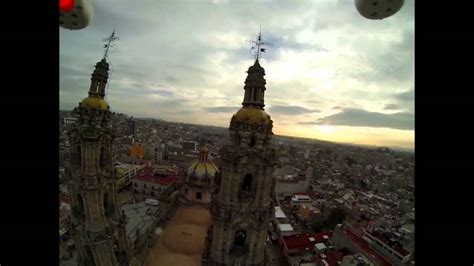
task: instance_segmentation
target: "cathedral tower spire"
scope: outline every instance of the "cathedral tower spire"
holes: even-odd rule
[[[264,78],[265,70],[260,66],[259,59],[262,53],[267,50],[262,46],[272,45],[269,43],[262,41],[262,35],[260,31],[256,41],[250,41],[253,45],[251,49],[254,51],[255,61],[254,65],[249,68],[247,72],[248,74],[247,78],[245,82],[244,91],[245,89],[244,99],[242,105],[245,107],[255,107],[263,110],[264,104],[264,98],[265,86],[266,82]]]
[[[68,190],[71,197],[70,231],[75,242],[78,253],[78,265],[102,265],[106,266],[127,265],[134,259],[126,233],[124,217],[120,215],[120,206],[118,202],[117,181],[113,170],[112,155],[112,144],[115,136],[111,123],[111,112],[108,104],[104,99],[104,92],[108,77],[108,64],[104,58],[97,63],[91,79],[91,84],[88,97],[84,99],[74,111],[78,117],[78,120],[68,133],[71,147],[71,158],[68,170]]]
[[[101,99],[105,98],[105,91],[106,87],[109,77],[109,64],[107,61],[107,57],[109,53],[109,49],[114,46],[114,41],[119,39],[115,34],[115,29],[111,35],[103,40],[107,43],[104,45],[104,49],[105,49],[103,58],[95,65],[95,69],[93,73],[91,78],[91,82],[89,92],[89,97],[97,97]]]
[[[247,71],[248,75],[245,81],[244,91],[245,89],[244,99],[242,105],[245,107],[252,107],[256,108],[261,109],[265,106],[264,102],[264,98],[265,86],[266,82],[264,78],[265,73],[264,69],[260,65],[258,59],[254,62],[254,65],[250,67]]]
[[[230,139],[228,143],[222,147],[220,152],[221,158],[221,175],[215,182],[217,187],[212,197],[212,207],[213,223],[210,229],[210,265],[264,265],[266,257],[266,240],[268,223],[274,214],[274,204],[271,197],[275,182],[272,174],[276,161],[275,150],[271,144],[272,130],[272,121],[267,113],[263,110],[264,104],[263,94],[265,89],[264,70],[260,65],[258,58],[262,51],[258,51],[254,65],[249,68],[249,74],[245,83],[245,93],[243,106],[231,119],[229,130]],[[261,34],[257,42],[257,48],[261,50]]]
[[[98,97],[101,99],[103,99],[105,95],[105,90],[109,75],[109,65],[104,57],[103,59],[96,64],[95,69],[91,77],[91,82],[89,92],[89,97]]]

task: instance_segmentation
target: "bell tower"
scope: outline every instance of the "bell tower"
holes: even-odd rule
[[[78,265],[128,265],[133,256],[130,251],[130,245],[126,233],[125,226],[127,222],[126,216],[120,212],[120,208],[117,197],[117,186],[112,161],[112,144],[114,137],[111,121],[111,114],[109,105],[104,99],[109,70],[109,65],[106,60],[106,52],[104,58],[96,64],[92,77],[88,97],[84,99],[74,111],[78,115],[78,120],[68,133],[71,146],[71,159],[68,171],[68,188],[71,199],[71,208],[69,230],[75,242],[78,254]],[[108,45],[113,39],[115,34],[111,35]]]
[[[271,196],[275,183],[272,173],[276,162],[275,150],[271,142],[273,122],[264,110],[265,72],[259,62],[259,53],[263,51],[261,37],[259,33],[257,44],[257,53],[255,63],[247,71],[248,75],[244,88],[245,92],[243,106],[231,119],[229,130],[230,138],[227,144],[221,150],[221,175],[216,181],[217,188],[212,197],[212,205],[213,225],[209,231],[210,253],[210,265],[264,265],[268,223],[274,215],[274,207]]]

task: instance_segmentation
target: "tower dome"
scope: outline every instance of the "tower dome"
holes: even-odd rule
[[[110,108],[107,102],[103,99],[99,97],[91,96],[90,96],[86,98],[80,103],[81,108],[82,107],[87,107],[91,108],[105,110],[103,111],[111,109]]]
[[[209,149],[206,147],[201,147],[199,155],[199,159],[195,161],[188,167],[186,179],[187,182],[196,182],[202,184],[208,183],[206,184],[212,185],[214,180],[215,175],[217,174],[218,170],[217,166],[209,160]]]
[[[259,108],[249,107],[243,107],[235,114],[234,118],[236,121],[243,122],[247,121],[251,123],[252,124],[262,124],[267,125],[271,123],[271,120],[269,115],[263,110]]]
[[[187,170],[186,176],[183,183],[182,192],[183,197],[181,198],[183,203],[194,205],[195,204],[208,206],[211,202],[211,197],[215,184],[214,180],[217,176],[219,174],[217,166],[209,160],[209,151],[207,147],[201,147],[199,154],[199,159],[191,163]]]

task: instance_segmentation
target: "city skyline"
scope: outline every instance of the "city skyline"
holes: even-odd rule
[[[356,11],[352,1],[322,1],[296,4],[288,1],[266,1],[252,5],[246,2],[213,1],[155,2],[152,6],[149,1],[141,6],[132,6],[124,1],[98,1],[94,4],[95,14],[90,26],[82,31],[60,30],[60,109],[72,110],[85,96],[93,65],[102,55],[101,42],[115,27],[119,37],[118,48],[110,57],[112,72],[108,99],[113,111],[140,117],[160,118],[168,121],[228,127],[229,119],[241,107],[245,71],[253,62],[248,40],[254,39],[261,23],[264,39],[274,44],[263,56],[262,65],[267,72],[266,110],[273,117],[275,134],[367,145],[391,146],[414,148],[414,84],[413,80],[414,50],[413,1],[408,1],[399,13],[381,21],[363,19]]]

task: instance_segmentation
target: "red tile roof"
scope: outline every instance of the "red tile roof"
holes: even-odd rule
[[[343,230],[346,234],[352,241],[354,244],[358,246],[360,250],[364,253],[364,255],[372,261],[374,261],[377,265],[384,266],[391,266],[392,264],[375,250],[371,248],[368,242],[362,238],[358,236],[350,230]]]
[[[154,176],[153,169],[151,168],[144,168],[135,178],[135,179],[146,182],[153,183],[166,186],[180,181],[180,176],[170,172],[167,176],[159,175]]]
[[[283,239],[284,244],[288,250],[304,250],[308,249],[313,250],[315,244],[320,243],[324,243],[328,241],[332,236],[332,232],[319,232],[321,233],[317,233],[307,234],[309,233],[291,235],[282,237]],[[313,237],[316,241],[312,241],[308,238]],[[326,238],[323,236],[327,236]]]
[[[162,177],[156,176],[149,174],[145,174],[147,175],[141,175],[136,177],[136,179],[141,181],[158,184],[161,185],[168,185],[178,180],[174,177],[172,176]]]

